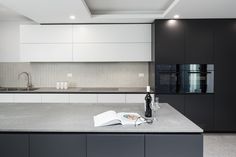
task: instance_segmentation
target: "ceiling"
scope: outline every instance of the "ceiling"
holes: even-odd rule
[[[29,19],[10,9],[5,7],[6,6],[2,6],[0,3],[0,21],[16,21],[29,20]]]
[[[30,18],[32,20],[38,23],[151,23],[155,19],[170,19],[176,14],[180,15],[180,18],[236,18],[236,0],[0,0],[0,20],[17,20]],[[75,19],[69,19],[71,15],[75,16]]]
[[[174,0],[85,0],[85,1],[89,8],[92,14],[125,14],[123,13],[130,14],[141,13],[152,14],[156,13],[157,14],[162,14],[169,6]]]

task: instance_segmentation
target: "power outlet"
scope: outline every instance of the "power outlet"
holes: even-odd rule
[[[141,78],[145,76],[144,73],[139,73],[138,76],[139,77]]]
[[[71,78],[72,76],[73,78],[73,74],[71,73],[67,73],[67,77]]]

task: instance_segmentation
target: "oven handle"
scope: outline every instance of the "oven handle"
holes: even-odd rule
[[[211,74],[213,72],[187,72],[190,74],[194,73],[193,74],[195,73],[198,74]]]

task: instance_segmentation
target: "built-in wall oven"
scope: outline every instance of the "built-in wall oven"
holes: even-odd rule
[[[170,64],[166,64],[164,65],[157,65],[156,70],[156,92],[159,93],[163,94],[178,93],[184,93],[184,88],[183,84],[184,78],[184,73],[182,73],[184,66],[180,64],[168,65]]]
[[[162,94],[183,93],[214,93],[214,65],[212,64],[176,64],[172,65],[168,64],[162,65],[158,64],[156,68],[156,91],[158,94]]]

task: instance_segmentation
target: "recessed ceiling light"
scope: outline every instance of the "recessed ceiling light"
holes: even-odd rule
[[[71,15],[68,17],[72,20],[76,19],[76,16],[72,15]]]
[[[180,18],[180,16],[176,14],[175,16],[174,14],[174,19],[176,19]]]

